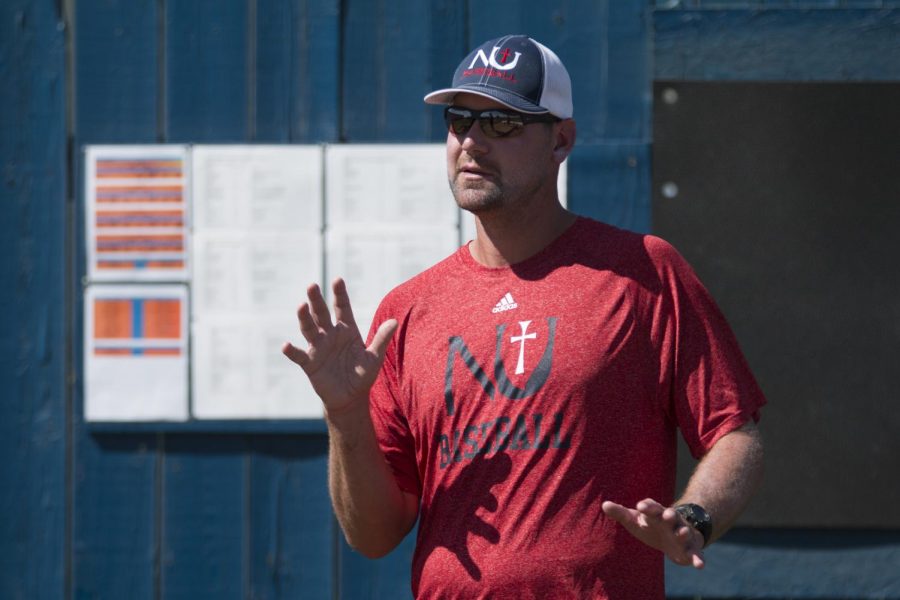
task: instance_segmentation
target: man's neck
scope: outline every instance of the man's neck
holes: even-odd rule
[[[489,213],[476,216],[476,238],[469,247],[469,251],[476,262],[488,267],[495,268],[508,266],[524,261],[544,249],[574,223],[576,216],[568,211],[557,202],[542,211],[526,211],[518,212],[514,215]]]

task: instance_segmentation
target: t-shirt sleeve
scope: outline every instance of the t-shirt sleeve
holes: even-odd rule
[[[414,439],[405,412],[402,408],[400,400],[400,363],[398,338],[403,332],[397,331],[388,346],[384,364],[370,392],[370,412],[379,446],[400,488],[406,492],[421,496],[421,484],[417,464]],[[380,308],[376,314],[368,338],[369,344],[379,324],[390,318],[390,311]]]
[[[668,404],[667,409],[678,425],[687,444],[695,458],[701,457],[722,437],[751,420],[758,421],[760,409],[766,402],[734,335],[722,312],[686,260],[665,242],[656,238],[651,243],[655,246],[653,252],[659,259],[662,288],[659,309],[666,324],[661,355],[664,364],[660,367],[669,375]]]

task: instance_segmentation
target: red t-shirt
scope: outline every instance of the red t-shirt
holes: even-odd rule
[[[381,303],[374,324],[395,317],[400,325],[387,350],[385,365],[371,393],[371,410],[379,443],[401,489],[421,497],[418,537],[412,568],[412,589],[416,598],[580,598],[647,599],[664,598],[663,554],[640,543],[600,510],[606,498],[629,506],[649,496],[667,505],[673,501],[677,426],[695,456],[701,456],[721,437],[754,418],[765,401],[724,318],[688,264],[671,246],[658,238],[631,233],[581,217],[562,236],[532,258],[508,268],[487,268],[474,261],[466,247],[392,291]]]

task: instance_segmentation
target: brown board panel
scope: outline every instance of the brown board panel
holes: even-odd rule
[[[726,314],[769,401],[761,423],[767,450],[765,484],[741,521],[747,526],[900,527],[900,258],[900,83],[798,83],[657,81],[654,85],[653,232],[673,243],[694,267]],[[679,466],[681,482],[691,467],[685,458]]]

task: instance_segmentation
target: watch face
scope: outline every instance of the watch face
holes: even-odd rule
[[[704,522],[709,520],[708,515],[699,507],[693,504],[690,508],[692,517],[698,522]]]
[[[710,518],[706,511],[697,505],[691,504],[679,506],[678,509],[679,513],[693,524],[710,523]]]
[[[687,504],[676,507],[676,511],[692,526],[700,532],[703,536],[704,540],[708,543],[712,530],[712,525],[710,516],[703,508],[695,504]]]

